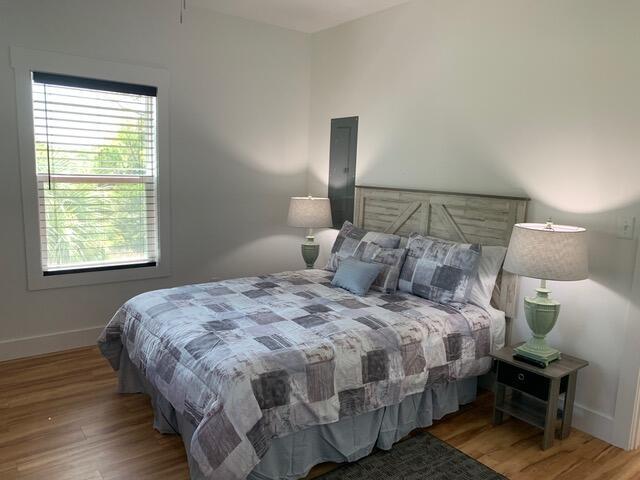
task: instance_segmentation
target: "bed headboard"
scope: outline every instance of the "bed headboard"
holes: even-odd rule
[[[528,198],[391,188],[366,186],[355,186],[355,224],[366,229],[408,236],[411,232],[462,242],[508,246],[512,230],[514,224],[525,221]],[[497,282],[491,302],[506,314],[507,320],[506,345],[510,343],[510,321],[515,315],[517,303],[517,276],[502,270]]]

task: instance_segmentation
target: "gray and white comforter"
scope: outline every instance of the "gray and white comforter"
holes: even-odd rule
[[[153,291],[135,297],[121,307],[98,339],[101,350],[117,371],[123,346],[142,375],[196,428],[189,450],[205,477],[215,479],[242,479],[255,467],[270,446],[271,439],[313,425],[324,424],[400,402],[406,396],[417,393],[437,382],[449,381],[485,373],[491,364],[488,355],[490,348],[489,314],[475,305],[444,306],[406,293],[388,294],[373,292],[361,298],[329,285],[333,273],[322,270],[303,270]]]

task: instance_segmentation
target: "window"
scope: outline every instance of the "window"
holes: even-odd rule
[[[169,120],[168,115],[169,73],[162,68],[103,61],[57,53],[11,47],[11,63],[15,72],[27,277],[29,290],[124,281],[166,276],[170,274]]]
[[[32,72],[33,115],[42,271],[46,275],[92,270],[155,265],[157,248],[156,207],[156,88],[137,85],[38,72]]]

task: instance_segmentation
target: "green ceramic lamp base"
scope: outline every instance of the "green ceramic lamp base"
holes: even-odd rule
[[[533,348],[529,343],[535,339],[531,339],[530,341],[515,348],[514,349],[514,354],[530,359],[537,363],[543,364],[547,366],[552,362],[559,359],[561,355],[559,351],[546,345],[546,341],[545,343],[546,349]]]
[[[319,255],[319,245],[314,242],[314,235],[307,235],[305,243],[301,244],[301,249],[302,255],[306,265],[306,268],[310,269],[314,267],[315,262]]]
[[[525,314],[527,322],[534,336],[524,344],[514,349],[514,354],[533,360],[546,366],[553,361],[559,359],[561,354],[558,350],[551,347],[547,344],[545,337],[553,328],[557,320],[560,308],[560,303],[554,300],[549,297],[550,291],[546,287],[546,283],[543,279],[540,288],[536,289],[537,293],[535,297],[525,297]]]

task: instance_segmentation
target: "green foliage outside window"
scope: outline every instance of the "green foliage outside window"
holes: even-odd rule
[[[46,241],[42,249],[48,257],[47,265],[54,266],[144,259],[155,242],[154,223],[148,220],[148,216],[155,216],[153,197],[156,191],[152,183],[144,184],[142,179],[126,183],[118,182],[108,183],[92,181],[68,182],[57,180],[49,181],[48,173],[63,175],[114,175],[153,178],[152,140],[149,134],[149,120],[140,118],[137,125],[125,126],[110,138],[102,140],[100,146],[84,146],[78,151],[73,152],[50,149],[48,153],[46,143],[36,143],[37,170],[42,180],[40,202],[44,202],[45,230],[41,235]]]

